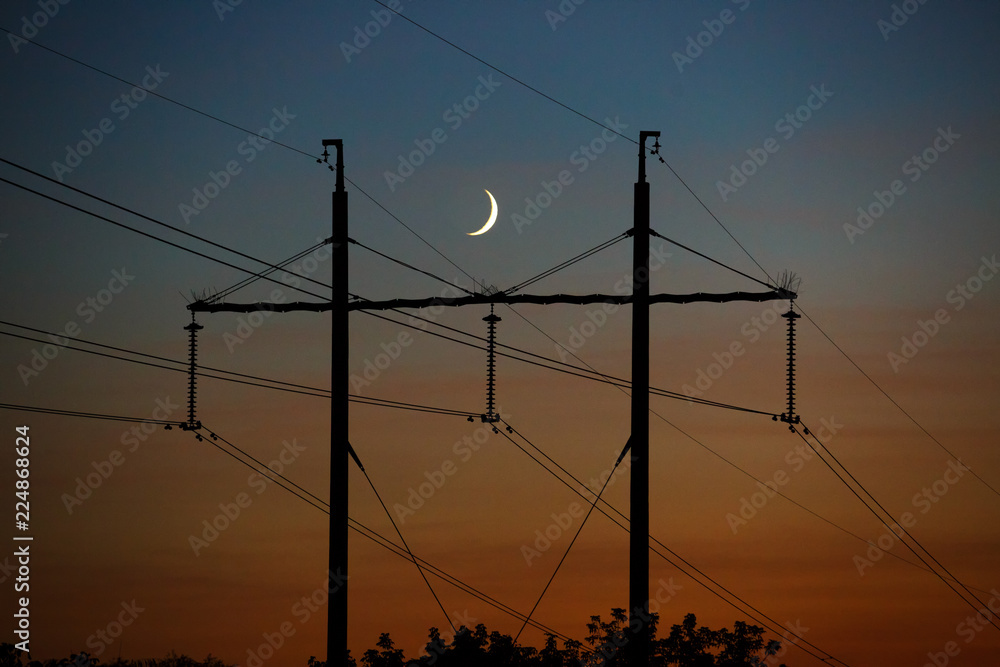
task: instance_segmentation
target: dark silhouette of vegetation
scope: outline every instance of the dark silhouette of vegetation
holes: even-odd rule
[[[599,616],[591,616],[586,643],[566,639],[561,649],[556,637],[549,633],[541,650],[518,645],[511,636],[488,630],[482,623],[471,629],[462,626],[449,643],[435,626],[430,628],[424,656],[408,659],[386,632],[380,635],[375,648],[365,651],[360,660],[362,667],[626,667],[626,653],[623,648],[637,628],[631,627],[625,609],[613,608],[609,620],[605,621]],[[652,654],[650,667],[786,667],[775,663],[784,649],[778,641],[765,642],[763,628],[736,621],[732,630],[725,628],[714,630],[697,624],[695,614],[687,614],[680,624],[673,625],[666,637],[656,639],[658,614],[649,614],[645,629],[650,633]],[[0,667],[236,667],[210,655],[201,661],[172,653],[165,658],[152,660],[119,660],[105,664],[83,652],[62,660],[31,661],[8,643],[0,646]],[[310,656],[307,667],[327,667],[325,662]],[[358,667],[356,660],[348,654],[347,667]]]

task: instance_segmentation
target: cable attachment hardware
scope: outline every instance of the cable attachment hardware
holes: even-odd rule
[[[187,423],[181,425],[182,430],[196,430],[201,428],[201,422],[196,420],[196,402],[197,332],[205,327],[195,322],[195,314],[192,310],[192,322],[183,328],[189,332],[189,376],[188,399],[188,419]]]
[[[795,413],[795,332],[795,321],[802,316],[793,311],[794,303],[790,303],[789,310],[781,316],[788,320],[787,374],[787,413],[781,415],[781,421],[788,423],[790,430],[794,431],[793,424],[800,424],[800,418]]]
[[[659,162],[665,164],[665,160],[661,157],[660,150],[661,146],[658,139],[659,134],[655,136],[658,137],[655,139],[653,147],[650,153],[652,155],[656,155],[659,160]]]
[[[490,310],[490,314],[482,319],[488,323],[488,348],[487,371],[487,409],[485,414],[481,417],[482,422],[494,424],[500,420],[500,415],[494,411],[495,399],[495,353],[496,323],[502,321],[500,317],[494,314],[494,304],[491,304]]]

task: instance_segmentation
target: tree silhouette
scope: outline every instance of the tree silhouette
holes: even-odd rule
[[[656,639],[658,614],[649,614],[646,621],[632,624],[623,608],[613,608],[608,622],[592,615],[587,627],[586,644],[570,639],[564,641],[562,649],[554,635],[547,633],[542,650],[517,644],[513,637],[496,631],[491,632],[481,623],[471,630],[462,626],[448,643],[435,626],[430,628],[424,656],[407,660],[402,649],[396,647],[389,633],[381,633],[375,647],[366,651],[360,659],[363,667],[626,667],[626,652],[622,650],[637,631],[648,631],[651,639],[651,667],[775,667],[775,657],[782,647],[778,641],[765,642],[763,628],[736,620],[732,630],[725,628],[715,630],[699,625],[694,614],[686,614],[680,624],[674,624],[665,638]],[[171,652],[164,659],[120,660],[104,665],[84,651],[62,660],[31,661],[11,644],[4,643],[0,645],[0,667],[237,667],[210,655],[201,661]],[[311,656],[306,667],[327,667],[326,663]],[[357,667],[356,661],[348,654],[346,666]]]

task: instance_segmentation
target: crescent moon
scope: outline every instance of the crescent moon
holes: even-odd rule
[[[490,229],[494,224],[496,220],[498,212],[498,208],[496,200],[489,191],[484,189],[486,193],[490,198],[492,210],[489,218],[485,224],[480,230],[471,233],[467,233],[467,235],[480,235],[490,230]]]

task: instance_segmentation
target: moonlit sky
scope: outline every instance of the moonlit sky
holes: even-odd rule
[[[315,162],[323,139],[344,139],[352,239],[469,289],[475,281],[505,289],[630,229],[639,131],[659,131],[665,165],[647,159],[653,229],[760,280],[790,270],[801,278],[797,356],[797,412],[896,520],[910,512],[912,535],[984,603],[1000,601],[1000,430],[998,209],[1000,6],[982,2],[906,3],[910,16],[886,2],[584,2],[564,17],[556,0],[480,3],[402,2],[403,14],[452,45],[395,15],[379,27],[376,2],[67,3],[36,32],[23,33],[41,5],[17,0],[0,9],[0,26],[52,50],[3,38],[2,158],[258,259],[279,263],[330,235],[333,173]],[[326,585],[327,516],[177,428],[130,435],[132,424],[6,409],[2,433],[13,446],[16,425],[31,427],[31,657],[53,658],[84,650],[103,659],[163,657],[169,650],[247,665],[274,632],[291,630],[265,665],[298,666],[326,653],[326,605],[306,613],[302,600]],[[898,542],[860,574],[857,560],[886,530],[819,459],[796,452],[803,442],[770,417],[651,398],[651,535],[777,622],[807,629],[804,639],[849,665],[920,665],[954,641],[953,664],[992,664],[1000,653],[1000,630],[970,631],[972,609]],[[351,404],[350,441],[390,510],[446,468],[453,473],[398,525],[414,553],[519,612],[530,611],[578,526],[550,528],[579,498],[503,437],[465,419]],[[191,295],[225,290],[247,275],[1,182],[2,333],[46,338],[15,324],[184,362]],[[653,306],[651,384],[675,392],[695,387],[706,399],[778,414],[785,405],[785,302]],[[574,475],[586,481],[610,469],[628,436],[629,397],[616,388],[502,357],[497,361],[497,402],[511,425]],[[45,366],[26,372],[43,343],[4,335],[2,403],[150,419],[186,420],[187,379],[183,374],[52,346]],[[356,312],[351,315],[351,392],[365,396],[479,413],[485,411],[485,352]],[[280,460],[285,476],[326,501],[329,495],[329,399],[200,378],[197,411],[205,426],[265,462]],[[237,314],[200,314],[199,362],[207,366],[314,387],[330,387],[330,315],[300,312],[253,320]],[[412,564],[352,531],[349,643],[356,658],[388,631],[410,659],[419,656],[429,627],[449,625]],[[534,615],[549,628],[583,640],[589,616],[627,606],[628,538],[623,530],[595,512]],[[559,361],[558,344],[607,375],[629,377],[629,308],[602,318],[599,306],[500,306],[499,342]],[[660,610],[662,635],[690,611],[712,628],[759,620],[729,606],[676,566],[651,554],[650,593],[671,580],[681,588]],[[653,292],[763,290],[759,285],[655,238]],[[349,289],[368,299],[438,296],[450,287],[352,246]],[[259,265],[1,163],[0,177],[249,270]],[[627,240],[530,287],[529,293],[612,293],[632,268]],[[521,622],[432,577],[444,608],[458,622],[516,635]],[[395,532],[366,480],[351,463],[350,516],[395,541]],[[227,300],[330,300],[329,288],[300,293],[259,281]],[[481,337],[488,308],[479,306],[423,315]],[[196,550],[190,541],[242,493],[250,502],[219,536]],[[614,478],[603,498],[628,515],[628,471]],[[2,573],[7,640],[16,599],[8,560]],[[323,251],[297,266],[328,284],[331,266]],[[111,472],[80,502],[66,501],[113,458]],[[145,79],[161,95],[126,105],[133,87],[107,74],[136,84]],[[410,173],[399,165],[435,135],[434,150]],[[527,564],[524,552],[547,530],[563,533]],[[501,209],[494,229],[474,238],[490,211],[484,187]],[[228,166],[227,185],[199,204],[194,198]],[[571,178],[555,198],[539,197],[565,170]],[[740,525],[728,519],[756,497],[756,514]],[[764,498],[754,479],[773,482],[786,497]],[[817,661],[796,648],[781,657],[795,666]],[[270,125],[280,146],[247,136]],[[529,628],[519,641],[541,647],[544,634]],[[13,487],[14,452],[0,464]],[[622,129],[610,142],[597,122]],[[975,472],[951,473],[957,456]],[[67,163],[68,147],[90,152]]]

